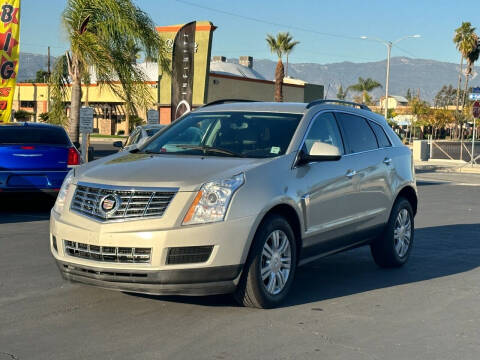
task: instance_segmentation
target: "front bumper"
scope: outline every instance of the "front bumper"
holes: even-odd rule
[[[238,281],[249,249],[254,218],[248,217],[211,224],[161,228],[162,219],[154,220],[126,221],[122,223],[102,224],[80,215],[70,213],[65,219],[52,211],[50,221],[50,243],[51,251],[64,278],[73,281],[116,290],[161,295],[209,295],[233,292]],[[151,248],[151,260],[147,263],[119,262],[97,260],[73,256],[66,251],[65,241],[76,242],[93,246],[112,247]],[[167,264],[167,254],[171,247],[212,246],[213,250],[206,261],[200,263]]]
[[[155,295],[189,295],[193,296],[212,295],[230,293],[235,290],[237,279],[241,273],[242,265],[237,265],[196,269],[170,270],[144,271],[134,271],[114,270],[110,268],[102,268],[79,265],[57,260],[57,265],[63,277],[67,280],[119,291],[150,294]]]

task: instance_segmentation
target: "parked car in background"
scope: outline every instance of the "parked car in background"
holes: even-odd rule
[[[375,261],[380,267],[399,267],[408,261],[414,239],[414,218],[417,208],[417,195],[411,151],[402,143],[383,117],[370,111],[365,105],[334,101],[319,100],[311,103],[240,103],[208,104],[182,117],[143,145],[128,152],[121,152],[75,169],[66,178],[51,214],[50,229],[51,251],[65,279],[118,290],[154,294],[199,295],[233,293],[241,305],[264,308],[273,307],[283,301],[291,289],[297,267],[327,255],[368,244]]]
[[[55,125],[25,122],[0,125],[0,192],[21,191],[21,192],[46,191],[58,192],[66,175],[72,167],[80,164],[80,154],[74,146],[63,128]]]
[[[131,150],[135,146],[140,146],[149,138],[165,127],[165,125],[157,124],[151,124],[138,126],[131,133],[125,142],[119,141],[115,141],[113,144],[114,147],[120,148],[120,151],[124,151]]]

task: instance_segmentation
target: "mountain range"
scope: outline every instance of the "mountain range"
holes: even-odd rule
[[[412,93],[420,93],[421,98],[431,102],[443,85],[453,85],[456,89],[458,78],[458,64],[425,59],[414,59],[406,57],[392,57],[390,71],[390,82],[389,91],[391,95],[399,95],[404,96],[410,87]],[[311,83],[324,85],[328,98],[335,98],[339,86],[342,85],[344,89],[358,81],[358,77],[371,78],[382,84],[382,89],[375,89],[372,93],[374,99],[379,99],[384,93],[386,61],[360,63],[344,62],[325,64],[311,63],[290,63],[288,69],[288,75]],[[18,76],[19,81],[35,78],[36,71],[41,69],[46,70],[47,56],[38,54],[26,53],[20,53],[20,68]],[[276,62],[264,59],[254,59],[253,68],[268,80],[273,80]],[[480,67],[476,67],[470,82],[471,86],[480,86]],[[238,59],[228,59],[229,62],[238,62]],[[351,99],[354,93],[350,92],[347,97]]]

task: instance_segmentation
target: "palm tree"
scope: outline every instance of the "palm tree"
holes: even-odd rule
[[[168,62],[164,45],[156,30],[151,19],[130,0],[68,0],[62,15],[62,20],[66,35],[70,43],[70,48],[60,60],[55,69],[59,71],[66,65],[68,69],[68,79],[59,73],[52,76],[52,86],[56,88],[52,91],[53,113],[57,117],[56,121],[60,121],[62,105],[66,102],[67,93],[65,83],[71,81],[71,96],[69,134],[73,141],[78,141],[79,135],[79,117],[82,92],[81,87],[83,78],[89,73],[89,68],[94,71],[98,82],[107,86],[126,103],[127,108],[136,110],[136,106],[146,107],[153,102],[152,96],[145,82],[145,75],[132,61],[132,48],[141,49],[145,56],[158,58],[162,68],[168,72]],[[121,86],[115,85],[114,81],[119,82]]]
[[[287,43],[288,33],[278,33],[276,38],[269,34],[267,34],[266,40],[271,52],[276,54],[278,56],[278,60],[275,71],[275,91],[274,100],[277,102],[283,102],[283,80],[285,75],[283,66],[282,57],[285,52],[285,44]]]
[[[381,87],[382,87],[382,85],[376,81],[370,78],[364,79],[361,77],[358,78],[358,83],[351,86],[347,88],[347,90],[351,89],[351,90],[362,93],[362,102],[365,104],[367,101],[368,93],[376,88]]]
[[[471,51],[468,52],[466,56],[467,64],[466,72],[465,73],[466,79],[462,103],[462,110],[465,106],[466,94],[468,92],[468,88],[469,78],[472,73],[474,65],[475,62],[479,59],[480,51],[480,40],[478,36],[479,35],[474,34],[473,36],[474,40],[474,45]]]
[[[461,54],[459,74],[457,89],[456,111],[458,112],[459,106],[460,96],[461,78],[463,71],[463,61],[467,56],[473,49],[475,45],[474,40],[474,35],[475,28],[471,26],[471,22],[462,22],[461,26],[455,30],[455,34],[453,40],[455,44],[457,49]]]
[[[289,55],[293,50],[300,42],[298,41],[293,41],[293,37],[291,36],[289,32],[285,33],[285,37],[283,45],[283,51],[286,56],[286,72],[285,76],[288,76]]]

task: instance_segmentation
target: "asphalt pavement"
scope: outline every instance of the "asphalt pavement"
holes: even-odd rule
[[[0,219],[0,359],[314,359],[479,359],[480,350],[480,175],[448,174],[418,174],[420,201],[416,224],[415,245],[409,263],[403,268],[386,270],[378,268],[371,258],[368,248],[360,248],[319,260],[299,269],[291,296],[281,308],[270,310],[261,310],[238,307],[229,296],[203,297],[168,297],[135,295],[68,283],[61,278],[48,247],[48,214],[53,201],[47,197],[1,198]]]

